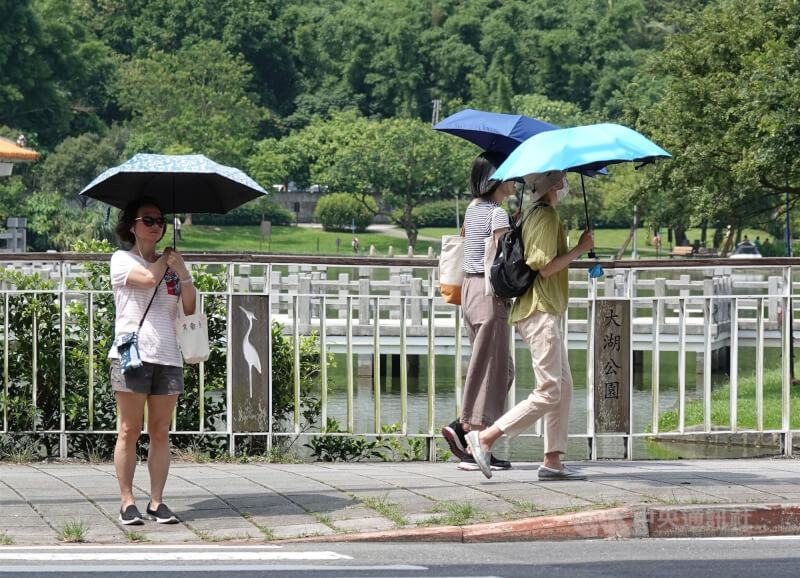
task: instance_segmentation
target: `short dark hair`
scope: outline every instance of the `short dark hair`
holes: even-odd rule
[[[128,203],[124,209],[120,212],[118,222],[115,228],[115,232],[120,241],[131,245],[135,245],[136,239],[131,230],[135,223],[140,208],[144,206],[155,206],[161,213],[163,218],[164,213],[159,203],[153,197],[140,197]],[[162,229],[161,240],[166,232],[166,223]]]
[[[503,162],[507,157],[506,153],[486,151],[477,156],[472,164],[470,180],[470,190],[474,198],[479,198],[492,195],[501,183],[501,181],[495,180],[489,180],[489,178]]]

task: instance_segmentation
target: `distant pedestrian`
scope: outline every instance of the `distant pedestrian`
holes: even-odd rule
[[[754,241],[755,246],[758,247],[761,245],[760,236],[757,236]]]
[[[354,253],[358,253],[360,242],[359,244],[359,239],[355,236],[354,236],[351,243]]]
[[[175,215],[174,218],[173,224],[177,239],[182,240],[182,236],[181,231],[182,224],[181,220],[178,215]]]

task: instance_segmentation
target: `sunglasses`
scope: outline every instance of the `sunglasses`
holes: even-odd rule
[[[141,221],[145,226],[150,227],[157,224],[160,228],[166,225],[166,219],[162,217],[155,218],[148,216],[144,216],[135,218],[135,221]]]

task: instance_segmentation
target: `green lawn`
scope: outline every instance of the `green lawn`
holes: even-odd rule
[[[186,252],[233,252],[326,255],[354,255],[351,246],[352,234],[326,232],[321,229],[301,227],[273,227],[271,243],[268,250],[268,239],[261,244],[260,228],[256,226],[202,226],[194,225],[182,227],[183,240],[178,240],[177,245],[180,250]],[[390,244],[394,249],[395,255],[406,255],[407,240],[379,234],[364,233],[357,235],[360,242],[360,249],[364,254],[368,254],[370,245],[374,245],[379,255],[386,255]],[[435,252],[439,250],[438,243],[418,241],[415,250],[417,255],[426,255],[429,246],[433,245]],[[172,244],[172,231],[171,226],[159,246],[161,248]],[[337,238],[341,240],[338,252],[336,242]]]
[[[615,256],[618,251],[629,235],[629,229],[596,229],[595,234],[595,250],[597,254],[604,258]],[[655,258],[657,254],[655,249],[652,245],[652,231],[645,229],[638,229],[636,235],[636,244],[640,258]],[[455,227],[443,228],[423,228],[418,231],[420,235],[426,237],[441,238],[442,235],[450,235],[460,233]],[[661,258],[667,258],[671,247],[667,239],[666,231],[662,231],[662,241]],[[753,229],[745,229],[744,233],[752,240],[758,235],[763,240],[771,236],[765,232]],[[688,229],[687,237],[691,242],[701,237],[701,229]],[[580,235],[580,231],[573,230],[569,232],[570,247],[575,245]],[[632,241],[622,258],[630,258],[632,251]],[[708,230],[709,242],[714,230]]]
[[[765,372],[763,391],[763,429],[778,429],[782,428],[781,417],[781,375],[780,370]],[[755,378],[748,378],[740,382],[737,391],[737,427],[744,429],[756,429]],[[711,392],[711,425],[729,426],[730,422],[730,387],[724,387]],[[687,403],[685,410],[685,427],[703,423],[703,399]],[[794,386],[790,391],[791,428],[796,429],[800,426],[800,388]],[[664,432],[676,430],[678,425],[678,410],[671,410],[661,414],[659,421],[659,431]]]
[[[268,250],[268,240],[261,244],[260,230],[258,226],[205,226],[193,225],[182,228],[183,240],[178,241],[178,248],[186,252],[234,252],[325,255],[352,255],[351,242],[352,234],[327,232],[317,228],[299,227],[273,227],[271,244]],[[361,253],[368,254],[370,245],[374,245],[378,255],[387,255],[389,245],[393,246],[395,255],[406,255],[407,239],[372,233],[362,233],[358,235]],[[614,256],[628,235],[628,229],[597,229],[595,235],[597,254],[603,258]],[[640,258],[656,257],[649,231],[639,230],[636,235]],[[447,234],[458,234],[458,229],[453,228],[424,228],[419,231],[420,236],[438,239]],[[416,255],[426,255],[430,245],[438,254],[440,242],[419,240],[415,249]],[[172,245],[172,230],[170,226],[160,247]],[[746,233],[753,240],[758,235],[765,239],[767,235],[762,231],[748,229]],[[661,254],[665,259],[670,247],[663,234],[664,241]],[[699,238],[699,229],[693,229],[688,232],[688,239]],[[570,232],[571,247],[578,240],[578,230]],[[623,257],[630,258],[631,252],[630,246]],[[337,237],[340,241],[338,252],[336,244]]]

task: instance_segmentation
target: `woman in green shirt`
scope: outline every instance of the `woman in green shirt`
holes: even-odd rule
[[[565,343],[561,331],[563,315],[566,311],[568,300],[568,264],[594,247],[593,234],[587,227],[574,249],[568,251],[565,234],[556,209],[557,203],[565,197],[569,189],[565,174],[559,170],[524,177],[534,192],[534,202],[541,201],[545,206],[534,212],[523,227],[526,263],[539,274],[527,292],[515,301],[510,314],[510,319],[531,351],[533,367],[537,385],[531,394],[498,419],[492,426],[482,431],[470,431],[466,438],[474,459],[486,477],[491,478],[490,460],[492,446],[504,433],[513,439],[539,419],[544,417],[544,461],[538,472],[538,480],[571,479],[586,479],[581,474],[567,468],[561,463],[560,456],[566,452],[568,420],[573,384]]]

